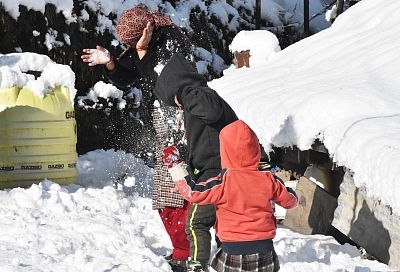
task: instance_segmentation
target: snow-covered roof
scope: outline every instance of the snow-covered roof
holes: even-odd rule
[[[400,215],[400,204],[398,180],[400,176],[400,32],[400,0],[379,1],[375,0],[364,0],[340,15],[331,27],[272,55],[264,65],[252,66],[250,61],[250,68],[227,69],[224,76],[210,83],[232,106],[241,119],[245,120],[257,133],[262,144],[267,147],[271,145],[282,147],[296,146],[302,150],[308,150],[315,140],[319,139],[325,146],[336,163],[345,166],[353,171],[356,186],[366,188],[368,194],[381,200],[383,204],[390,205],[396,213]],[[252,44],[256,40],[247,40]]]

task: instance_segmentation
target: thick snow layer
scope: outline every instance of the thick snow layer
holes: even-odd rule
[[[14,19],[18,18],[20,14],[19,9],[19,5],[25,6],[30,9],[44,13],[46,4],[53,4],[57,8],[57,12],[62,12],[65,17],[66,17],[67,21],[75,21],[72,15],[73,4],[73,0],[37,0],[33,1],[29,0],[1,0],[2,4],[5,9]]]
[[[118,88],[111,84],[106,83],[102,81],[99,81],[91,88],[86,96],[82,96],[78,97],[79,105],[84,106],[83,100],[90,100],[96,103],[99,101],[99,97],[107,99],[109,98],[116,99],[118,104],[117,103],[118,109],[124,109],[126,105],[126,100],[122,98],[123,96],[123,91],[118,89]]]
[[[157,211],[151,209],[151,199],[140,197],[140,188],[148,188],[152,182],[152,170],[144,165],[143,161],[121,151],[107,150],[96,150],[79,157],[78,166],[80,185],[61,186],[48,180],[42,182],[27,189],[0,190],[0,272],[42,272],[46,271],[103,272],[171,272],[169,266],[163,257],[171,252],[171,244]],[[286,228],[278,227],[277,234],[274,240],[275,248],[280,260],[281,272],[312,271],[334,272],[341,271],[395,271],[377,261],[364,260],[357,248],[347,245],[340,245],[331,237],[316,235],[304,235],[293,232]],[[215,251],[215,242],[211,245]]]
[[[3,55],[0,54],[0,93],[2,88],[9,88],[15,86],[21,88],[26,87],[28,88],[40,97],[52,92],[52,88],[59,86],[65,86],[69,88],[70,94],[70,98],[72,105],[77,91],[74,86],[75,82],[75,75],[69,66],[65,65],[57,64],[51,60],[48,56],[42,55],[35,53],[25,52],[27,53],[14,53]],[[41,72],[41,74],[36,80],[34,75],[27,73],[31,71]]]
[[[269,59],[273,55],[281,50],[277,37],[272,33],[266,30],[262,30],[248,31],[242,30],[235,36],[230,45],[229,48],[232,53],[245,51],[250,50],[250,56],[249,61],[252,67],[260,65],[264,65]]]
[[[337,164],[345,166],[353,171],[356,186],[366,188],[368,195],[380,199],[383,204],[390,205],[396,214],[400,215],[400,204],[398,180],[400,173],[400,81],[399,73],[400,66],[400,1],[394,0],[381,1],[373,0],[363,0],[340,16],[330,28],[301,41],[273,55],[264,65],[241,69],[227,69],[223,77],[210,83],[231,105],[240,117],[254,129],[265,147],[272,145],[283,147],[296,146],[306,151],[317,138],[322,141]],[[250,39],[243,42],[254,43]]]

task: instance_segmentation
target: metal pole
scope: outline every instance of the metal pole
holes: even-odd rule
[[[310,35],[309,22],[309,0],[304,0],[304,34],[306,37]]]
[[[256,29],[260,29],[261,23],[261,0],[256,0],[255,15],[255,25]]]
[[[337,8],[337,15],[336,17],[343,13],[344,5],[344,0],[337,0],[336,4]]]

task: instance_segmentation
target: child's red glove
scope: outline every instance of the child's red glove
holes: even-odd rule
[[[183,163],[180,157],[180,155],[178,149],[174,146],[169,146],[163,150],[163,162],[167,165],[168,169],[173,181],[177,182],[183,179],[187,176],[189,175],[186,169],[186,167]]]
[[[178,149],[174,146],[169,146],[163,150],[163,162],[168,166],[166,167],[171,168],[177,165],[182,162]]]

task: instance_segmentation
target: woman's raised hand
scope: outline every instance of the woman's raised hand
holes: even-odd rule
[[[137,51],[146,50],[148,49],[148,46],[152,37],[153,29],[153,24],[150,22],[149,21],[143,31],[143,33],[136,45],[136,49]]]
[[[111,62],[111,56],[109,51],[105,48],[101,46],[96,46],[96,48],[94,49],[83,49],[84,54],[81,57],[81,58],[83,62],[87,62],[89,66],[93,66],[101,64],[105,65]]]

